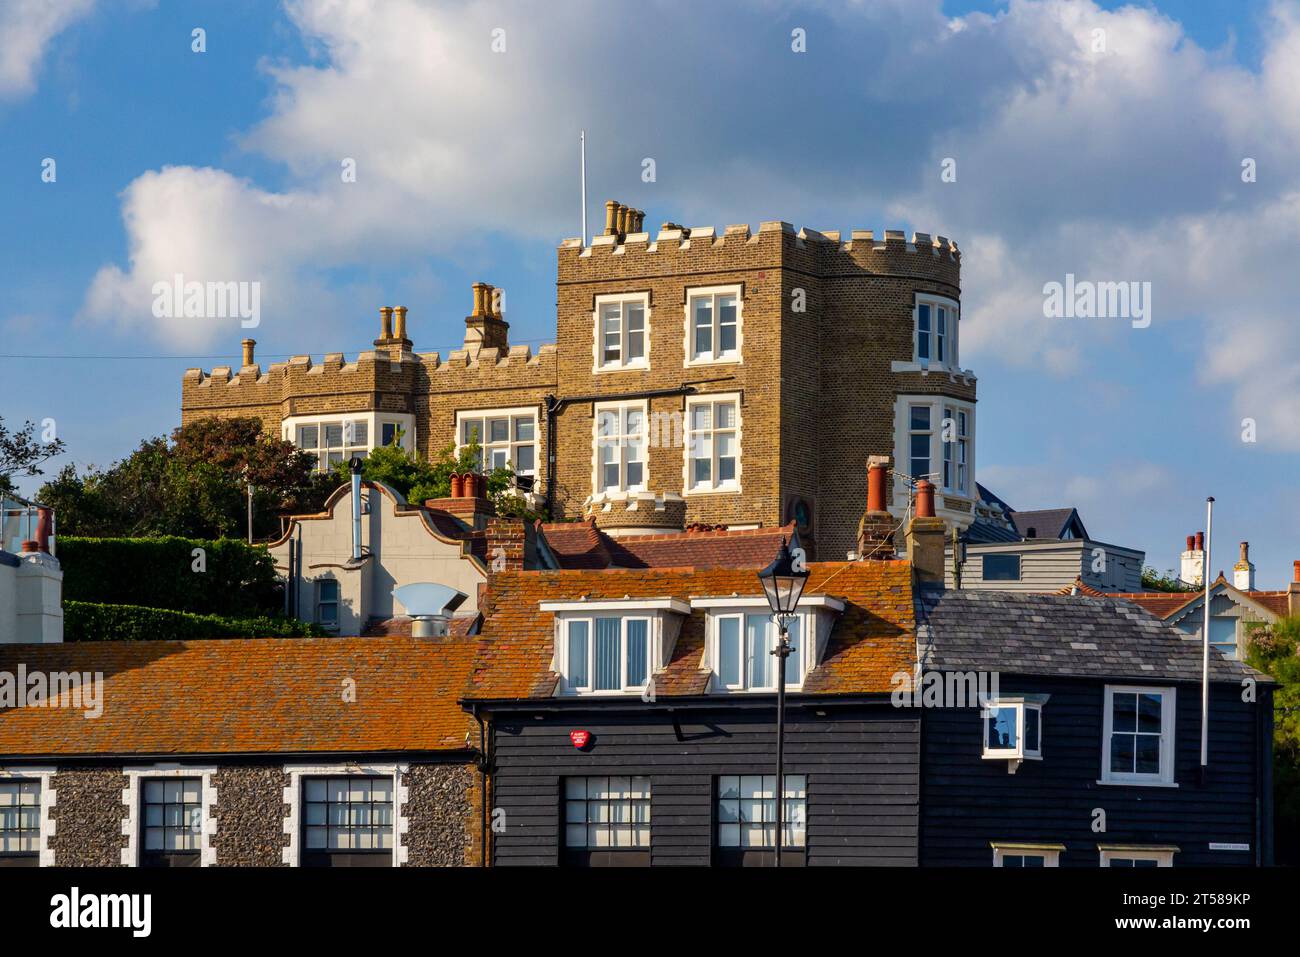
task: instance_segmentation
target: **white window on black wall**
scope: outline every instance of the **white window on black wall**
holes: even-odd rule
[[[729,866],[772,866],[774,853],[776,829],[776,775],[719,775],[716,784],[716,856],[719,864]],[[805,775],[786,774],[784,780],[782,840],[783,864],[803,864],[807,837],[807,779]]]
[[[564,845],[565,863],[581,866],[625,866],[648,865],[650,861],[651,819],[651,782],[647,776],[580,776],[565,778],[563,782]]]
[[[1152,785],[1170,785],[1174,784],[1175,688],[1123,686],[1107,686],[1104,695],[1104,726],[1101,782],[1107,784]]]

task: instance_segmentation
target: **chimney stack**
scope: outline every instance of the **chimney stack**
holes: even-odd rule
[[[255,363],[254,356],[254,352],[256,341],[250,338],[246,338],[241,341],[243,355],[242,368],[252,367]]]
[[[917,483],[915,516],[909,524],[905,537],[908,559],[912,564],[915,582],[943,585],[945,578],[945,525],[942,519],[935,516],[933,486],[926,480],[921,480]]]
[[[466,331],[464,341],[464,347],[473,359],[484,348],[494,348],[499,350],[499,354],[504,355],[508,350],[508,324],[497,313],[493,303],[495,288],[489,284],[481,281],[472,284],[473,304],[472,313],[466,317]]]
[[[1288,616],[1300,616],[1300,561],[1293,561],[1293,580],[1289,583],[1288,590]]]
[[[400,360],[402,352],[411,349],[412,343],[407,337],[406,322],[407,306],[384,306],[379,309],[381,320],[381,336],[372,342],[378,349],[386,351],[391,359]]]
[[[1234,566],[1234,574],[1233,583],[1236,588],[1243,591],[1253,591],[1255,587],[1255,566],[1250,562],[1248,554],[1249,542],[1241,542],[1239,546],[1240,551],[1239,560]]]
[[[893,519],[887,510],[885,500],[889,460],[888,456],[873,456],[868,459],[868,481],[867,508],[859,522],[857,541],[857,556],[861,559],[887,560],[894,558],[893,541]]]
[[[1203,546],[1204,536],[1203,532],[1198,532],[1186,538],[1186,550],[1180,555],[1180,571],[1179,578],[1184,584],[1196,587],[1201,587],[1204,580],[1204,555]]]

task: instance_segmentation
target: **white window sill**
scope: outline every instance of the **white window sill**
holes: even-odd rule
[[[742,364],[742,360],[741,355],[737,354],[732,356],[726,356],[718,358],[688,358],[684,363],[685,368],[704,366],[735,364]]]
[[[961,378],[973,381],[977,380],[973,370],[960,368],[960,366],[931,361],[925,364],[918,360],[892,360],[890,370],[894,373],[904,373],[945,374],[954,379]]]
[[[630,371],[648,371],[650,367],[649,360],[638,360],[634,362],[623,364],[611,364],[593,367],[593,374],[612,373]]]
[[[691,496],[717,494],[739,494],[742,488],[737,484],[732,485],[724,485],[716,487],[700,487],[687,489],[682,493],[686,496]]]
[[[1146,787],[1179,788],[1178,782],[1150,781],[1140,781],[1106,780],[1100,779],[1095,782],[1102,786],[1131,787]]]

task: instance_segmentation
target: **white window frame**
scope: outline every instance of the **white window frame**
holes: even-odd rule
[[[1176,764],[1176,689],[1171,686],[1108,685],[1104,689],[1103,704],[1104,708],[1101,765],[1101,776],[1097,783],[1107,785],[1178,787],[1174,780]],[[1157,773],[1115,772],[1110,771],[1110,748],[1113,729],[1113,698],[1116,693],[1127,694],[1159,694],[1161,698],[1160,768]]]
[[[212,838],[217,832],[217,819],[213,811],[217,800],[217,790],[213,780],[218,768],[214,766],[184,766],[173,764],[160,764],[150,766],[128,767],[122,768],[128,783],[121,793],[126,812],[121,829],[122,834],[128,838],[127,846],[121,849],[122,866],[139,867],[142,848],[141,795],[141,779],[199,778],[201,782],[200,801],[201,810],[200,825],[200,867],[208,867],[217,865],[216,849],[212,845]]]
[[[57,805],[57,793],[52,780],[58,770],[53,767],[35,767],[9,766],[0,768],[0,781],[36,781],[40,784],[38,867],[55,867],[55,852],[49,845],[50,838],[55,835],[56,823],[50,812]]]
[[[684,317],[685,330],[684,341],[684,367],[725,364],[738,364],[743,362],[743,316],[744,306],[743,287],[740,283],[723,285],[687,288],[685,292]],[[696,354],[695,347],[693,305],[695,301],[707,297],[713,298],[712,315],[711,351],[706,354]],[[716,348],[719,342],[721,325],[718,298],[734,295],[736,302],[736,346],[733,352],[718,354]]]
[[[330,628],[337,629],[341,627],[342,615],[342,583],[337,579],[326,576],[312,580],[313,590],[313,621],[323,628]],[[323,583],[333,583],[336,587],[337,598],[332,601],[323,601],[321,595]],[[332,623],[322,621],[320,613],[321,607],[332,603],[335,607],[335,617]]]
[[[683,462],[683,495],[693,495],[727,493],[740,493],[742,484],[743,438],[743,419],[740,393],[708,393],[687,397],[685,407]],[[734,404],[735,412],[735,428],[718,430],[716,410],[711,411],[711,426],[708,432],[711,452],[710,485],[693,485],[692,451],[694,431],[691,427],[693,408],[700,405],[713,404]],[[719,431],[735,433],[735,474],[733,479],[722,483],[717,482],[718,460],[716,435]]]
[[[1041,760],[1044,725],[1044,702],[1021,696],[1008,696],[999,698],[980,709],[980,725],[982,758],[992,760],[1008,760],[1018,763],[1024,760]],[[993,711],[1013,708],[1016,713],[1016,748],[990,748],[988,744],[988,733],[987,722]],[[1028,749],[1025,735],[1026,715],[1030,709],[1038,714],[1038,732],[1036,748]]]
[[[507,460],[517,475],[537,476],[541,451],[537,406],[465,410],[457,410],[455,424],[456,454],[459,455],[468,444],[464,439],[464,423],[468,420],[483,420],[482,431],[486,432],[488,419],[507,419],[508,441],[489,442],[485,434],[480,434],[478,443],[483,453],[481,468],[491,472],[490,451],[505,448],[508,456]],[[515,465],[516,448],[530,444],[533,448],[533,468],[528,470],[520,470]],[[531,418],[533,437],[530,441],[517,439],[517,418]]]
[[[651,846],[652,828],[653,785],[651,775],[591,775],[576,774],[562,776],[561,810],[564,829],[562,847],[582,851],[649,851]],[[628,783],[626,796],[618,799],[626,802],[631,811],[643,806],[646,812],[644,821],[633,820],[623,824],[612,821],[589,821],[590,803],[611,799],[590,798],[591,781],[607,778],[611,781],[610,788],[614,788],[613,782],[626,779]],[[614,841],[608,844],[589,843],[590,829],[593,824],[606,827],[613,838],[615,828],[625,828],[635,837],[631,844],[621,844]],[[582,844],[570,843],[569,828],[579,824],[568,820],[568,804],[580,802],[587,813],[581,823],[584,834]],[[580,798],[570,795],[570,782],[582,779],[584,796]],[[645,797],[636,796],[639,781]]]
[[[955,299],[931,293],[917,293],[914,298],[912,317],[913,334],[912,339],[912,361],[918,369],[959,370],[959,335],[960,303]],[[929,329],[926,335],[928,357],[922,358],[920,344],[923,333],[921,329],[921,314],[923,306],[928,307]],[[944,331],[939,328],[939,309],[945,310]],[[943,359],[937,358],[941,342],[944,353]]]
[[[301,867],[302,839],[303,778],[321,776],[344,777],[348,776],[369,777],[391,776],[393,780],[393,843],[392,866],[397,867],[407,863],[409,851],[405,838],[411,824],[404,811],[409,801],[409,790],[404,781],[408,774],[410,764],[404,762],[371,764],[344,763],[315,765],[297,764],[284,765],[284,771],[289,777],[289,783],[283,790],[283,801],[289,808],[283,824],[283,831],[289,838],[289,842],[282,850],[282,863],[292,867]]]
[[[595,297],[592,316],[594,333],[593,352],[593,373],[597,374],[634,369],[648,369],[650,364],[651,332],[651,317],[650,296],[648,292],[602,294]],[[629,303],[639,304],[643,311],[643,343],[642,356],[628,361],[628,336],[625,305]],[[607,307],[619,305],[619,359],[615,361],[604,361],[604,314]]]
[[[933,476],[929,479],[942,497],[971,502],[975,499],[977,477],[976,462],[977,418],[974,403],[948,396],[906,394],[895,397],[895,462],[902,463],[901,470],[910,474],[912,468],[911,439],[913,432],[911,425],[911,411],[913,406],[928,406],[930,410],[929,443],[929,473]],[[944,487],[944,473],[945,449],[943,424],[948,410],[966,415],[967,431],[966,490]],[[903,476],[897,476],[895,482],[895,501],[903,503],[910,501],[908,486]],[[947,510],[937,500],[936,511],[965,524],[969,522],[972,513]],[[954,413],[954,425],[960,421]],[[925,476],[913,476],[918,480]],[[915,434],[925,434],[920,430]]]
[[[947,494],[970,497],[970,465],[972,412],[958,403],[945,403],[940,421],[940,442],[942,457],[940,464],[940,487]],[[944,441],[945,424],[950,420],[954,423],[954,438],[950,441]],[[948,482],[948,467],[951,463],[953,483]],[[961,424],[964,420],[967,430],[962,433]]]
[[[991,842],[993,853],[993,867],[1000,868],[1005,866],[1003,859],[1007,856],[1034,856],[1043,857],[1043,867],[1059,867],[1059,856],[1066,849],[1064,844],[1045,844],[1001,842]]]
[[[315,426],[318,430],[317,446],[312,449],[303,449],[317,455],[318,460],[315,470],[320,472],[329,470],[328,457],[330,452],[338,451],[344,463],[353,455],[365,456],[379,446],[382,440],[382,427],[390,423],[402,430],[401,447],[412,452],[416,447],[415,415],[407,413],[372,411],[357,411],[293,416],[283,419],[281,425],[282,438],[300,448],[299,441],[299,429],[304,426]],[[343,444],[339,446],[329,446],[324,443],[324,426],[342,424],[345,430],[351,425],[354,431],[357,425],[365,425],[367,432],[365,442],[348,442],[346,432]],[[321,468],[319,458],[322,453],[326,456],[327,468]]]
[[[569,615],[564,617],[557,646],[565,692],[582,696],[640,693],[652,679],[655,662],[653,635],[654,615],[628,612],[606,612],[589,615]],[[596,619],[612,618],[619,621],[620,636],[619,645],[619,688],[596,689],[595,682]],[[644,621],[646,628],[646,660],[645,665],[646,681],[635,684],[629,683],[628,676],[630,660],[627,652],[629,625],[632,621]],[[572,683],[569,656],[569,630],[575,624],[586,624],[587,651],[586,656],[587,684],[580,686]]]
[[[773,694],[777,689],[777,659],[771,654],[779,637],[778,627],[766,607],[755,606],[750,607],[738,606],[710,609],[706,620],[706,634],[713,692]],[[769,657],[771,683],[763,686],[750,686],[747,665],[748,655],[747,617],[760,615],[766,620],[767,646],[763,653]],[[800,611],[793,617],[798,623],[799,643],[797,653],[791,656],[795,661],[797,681],[786,680],[786,691],[800,691],[816,653],[817,618],[813,611]],[[722,622],[727,619],[738,620],[740,641],[739,658],[739,683],[725,684],[721,672],[722,653],[721,642]]]
[[[592,487],[594,495],[614,494],[647,490],[648,486],[649,412],[648,401],[641,401],[596,403],[593,410],[592,427]],[[619,480],[615,486],[602,487],[600,452],[602,441],[613,438],[617,440]],[[626,415],[627,411],[640,411],[641,423],[639,457],[630,458],[626,430]],[[599,430],[601,413],[614,413],[618,421],[618,433],[612,436],[601,436]],[[632,485],[627,482],[628,465],[634,462],[641,463],[641,481]]]
[[[1173,867],[1173,854],[1180,852],[1180,848],[1169,845],[1108,845],[1098,844],[1099,867],[1112,867],[1111,859],[1151,860],[1156,862],[1158,867]]]

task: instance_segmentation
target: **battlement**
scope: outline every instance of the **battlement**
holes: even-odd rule
[[[910,238],[903,231],[887,229],[879,236],[872,230],[851,229],[846,240],[841,232],[796,227],[784,221],[764,221],[755,232],[748,224],[728,225],[720,231],[713,226],[687,227],[668,222],[658,231],[618,232],[616,227],[592,238],[587,247],[577,238],[566,239],[558,246],[559,278],[590,278],[593,271],[610,278],[634,270],[666,276],[671,273],[733,267],[772,268],[787,264],[816,273],[853,273],[913,276],[959,287],[961,252],[955,240],[923,232],[913,232]],[[687,257],[685,261],[674,261],[677,256]]]

